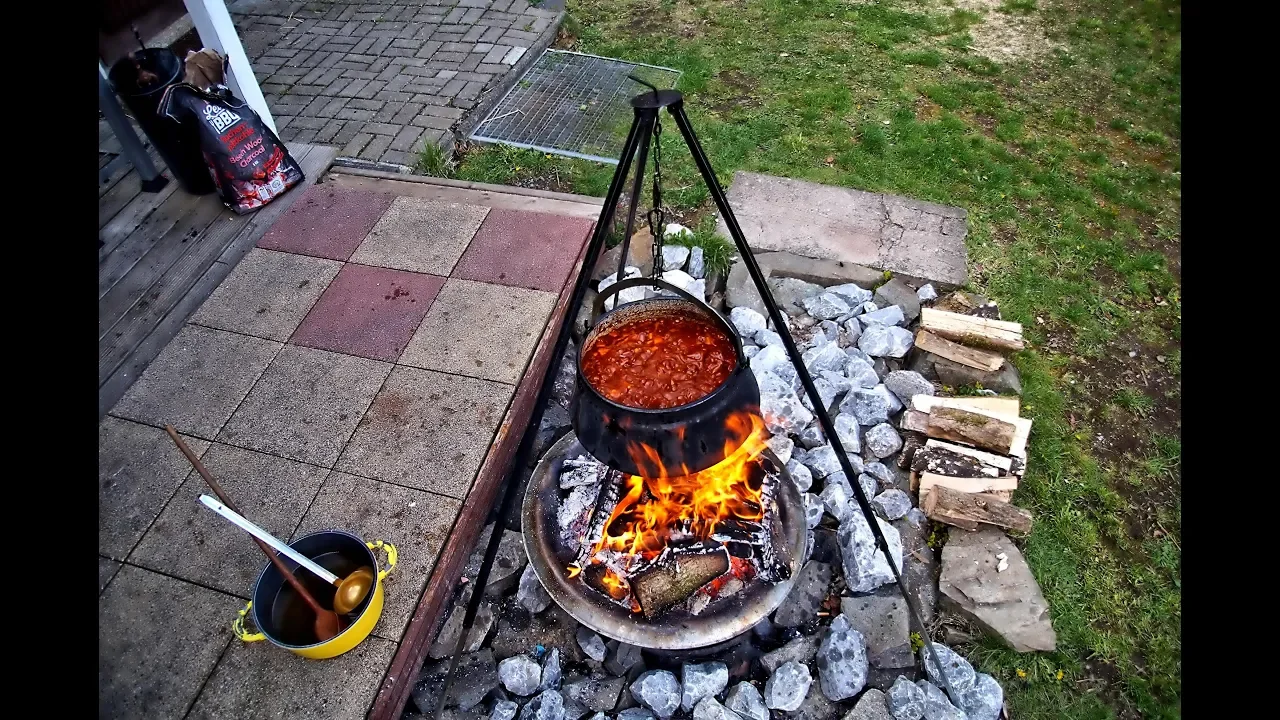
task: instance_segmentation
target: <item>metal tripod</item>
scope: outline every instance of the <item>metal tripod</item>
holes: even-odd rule
[[[938,668],[943,688],[958,708],[962,697],[951,687],[946,671],[928,639],[928,633],[914,601],[907,589],[869,502],[841,443],[823,402],[785,320],[767,285],[766,279],[751,250],[684,109],[683,94],[673,89],[660,90],[632,75],[632,79],[649,86],[652,90],[631,99],[634,116],[616,171],[612,179],[570,299],[568,316],[561,323],[551,360],[543,376],[533,413],[504,484],[500,517],[507,517],[515,500],[516,478],[527,462],[572,329],[573,310],[581,306],[595,267],[611,228],[615,212],[628,177],[633,157],[638,161],[619,264],[618,280],[623,278],[644,175],[644,168],[661,111],[665,109],[675,122],[708,189],[771,319],[795,368],[818,421],[846,476],[855,480],[849,483],[859,506],[907,604],[912,624],[923,640],[927,660]],[[502,534],[501,523],[496,523],[478,574],[446,679],[432,717],[437,720],[444,706],[461,651],[473,624]],[[655,240],[659,240],[665,228],[651,227]],[[660,204],[660,190],[655,189],[655,205]],[[663,260],[654,256],[655,273]]]

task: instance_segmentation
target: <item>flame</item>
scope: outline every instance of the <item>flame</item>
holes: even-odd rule
[[[755,460],[767,446],[763,421],[758,414],[743,411],[732,414],[726,422],[725,459],[713,467],[691,474],[686,466],[668,468],[655,449],[643,444],[632,445],[629,450],[637,467],[654,470],[650,477],[630,476],[627,480],[627,492],[614,509],[605,527],[605,533],[592,551],[593,556],[606,549],[637,558],[650,559],[662,551],[672,538],[707,540],[721,523],[732,518],[755,521],[762,519],[761,486],[753,484],[751,469]]]

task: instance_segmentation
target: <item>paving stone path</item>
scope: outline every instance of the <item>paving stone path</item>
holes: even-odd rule
[[[528,0],[425,0],[376,3],[316,0],[240,0],[229,8],[282,137],[285,141],[328,144],[339,148],[339,156],[414,166],[424,142],[452,148],[452,130],[508,79],[553,39],[560,13],[551,0],[532,6]]]
[[[328,181],[302,193],[186,324],[99,425],[99,714],[115,718],[365,717],[424,587],[593,224],[584,217],[506,209],[494,200],[484,205],[350,189]],[[249,596],[264,558],[242,533],[198,504],[197,497],[208,490],[162,429],[172,423],[248,517],[282,539],[334,527],[397,545],[400,563],[387,581],[386,607],[371,637],[346,655],[319,664],[263,643],[247,644],[233,638],[230,624]]]

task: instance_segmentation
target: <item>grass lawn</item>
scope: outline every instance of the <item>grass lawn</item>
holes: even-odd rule
[[[737,168],[904,195],[968,209],[971,286],[999,301],[1005,318],[1023,323],[1032,347],[1015,357],[1024,382],[1024,414],[1035,418],[1027,477],[1014,501],[1036,513],[1036,529],[1022,546],[1052,608],[1058,652],[1022,656],[987,640],[964,649],[980,669],[998,677],[1015,718],[1180,718],[1180,2],[1153,0],[657,0],[570,0],[560,47],[682,69],[690,116],[725,185]],[[613,168],[490,146],[465,152],[451,172],[460,178],[603,195]],[[704,232],[712,222],[709,198],[672,127],[663,145],[669,203]]]

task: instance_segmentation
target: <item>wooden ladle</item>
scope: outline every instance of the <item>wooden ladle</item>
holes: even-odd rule
[[[337,636],[343,629],[341,620],[335,611],[324,609],[301,582],[266,543],[254,536],[255,542],[284,578],[315,614],[314,631],[319,642],[324,642]],[[207,470],[199,459],[189,448],[171,425],[166,425],[166,431],[181,451],[226,507],[238,513],[238,508],[232,503],[219,484]]]

